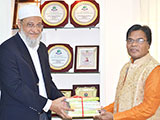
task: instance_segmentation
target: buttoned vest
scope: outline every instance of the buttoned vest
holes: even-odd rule
[[[117,88],[116,93],[114,108],[114,113],[118,112],[122,112],[126,110],[128,110],[135,106],[140,105],[138,104],[142,103],[144,96],[144,92],[145,82],[149,75],[155,67],[159,65],[159,63],[149,54],[147,54],[147,55],[137,60],[133,63],[129,62],[126,64],[125,64],[120,73],[120,77]],[[155,114],[150,118],[146,120],[160,120],[160,107],[159,107]]]

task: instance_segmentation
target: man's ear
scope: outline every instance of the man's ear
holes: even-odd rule
[[[150,45],[148,43],[148,49],[150,49]]]
[[[17,22],[18,25],[19,30],[21,27],[21,21],[22,20],[18,19],[18,24]]]

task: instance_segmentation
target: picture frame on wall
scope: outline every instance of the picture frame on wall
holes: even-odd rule
[[[90,46],[76,46],[75,51],[75,59],[74,72],[98,72],[99,68],[99,46],[97,45],[92,45]]]
[[[100,97],[100,88],[99,84],[91,84],[87,85],[73,85],[73,96],[77,96],[88,97]]]

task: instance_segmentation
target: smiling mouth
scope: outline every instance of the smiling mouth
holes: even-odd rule
[[[33,36],[38,36],[40,34],[34,34],[36,33],[32,34],[29,35]]]
[[[134,53],[139,51],[136,49],[130,49],[130,52]]]
[[[30,37],[36,38],[40,35],[37,34],[30,34]]]

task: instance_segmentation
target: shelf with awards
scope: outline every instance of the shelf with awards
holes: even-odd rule
[[[84,27],[86,28],[82,27],[77,27],[79,28],[71,27],[70,27],[66,26],[68,27],[65,27],[61,28],[63,27],[50,28],[43,28],[46,29],[50,29],[54,30],[63,29],[90,29],[88,30],[95,29],[99,29],[101,28],[97,26],[95,27]]]
[[[66,1],[62,0],[48,0],[50,1],[46,1],[40,5],[40,7],[44,28],[57,28],[66,26],[68,23],[73,25],[75,27],[94,27],[99,23],[100,15],[100,8],[98,3],[94,0],[76,0],[71,4],[69,5]]]
[[[52,71],[52,74],[65,74],[63,75],[71,74],[75,74],[80,75],[84,73],[85,74],[100,74],[99,71],[99,55],[100,43],[99,39],[100,35],[100,26],[99,28],[97,24],[97,27],[91,27],[93,28],[85,27],[86,28],[81,27],[81,28],[70,27],[65,26],[64,28],[44,28],[44,32],[45,38],[44,42],[46,43],[46,46],[49,46],[53,44],[61,45],[62,44],[67,44],[71,46],[73,50],[73,63],[72,68],[71,68],[66,71],[55,71],[57,72]],[[75,64],[77,64],[76,66],[75,68]],[[60,51],[62,51],[61,48]],[[77,49],[76,47],[77,45]],[[88,52],[89,50],[89,54]]]
[[[44,23],[44,28],[55,28],[56,30],[59,29],[65,29],[84,28],[90,28],[88,29],[96,28],[100,29],[99,28],[98,26],[100,17],[100,10],[99,3],[94,0],[76,0],[72,3],[70,3],[68,4],[69,1],[65,0],[54,0],[44,1],[43,3],[38,0],[37,1],[31,0],[16,0],[15,3],[13,19],[13,29],[17,29],[17,19],[18,21],[17,15],[18,9],[24,5],[29,4],[34,4],[40,7],[42,17],[43,25]]]
[[[99,46],[97,45],[82,45],[80,46],[75,46],[74,57],[74,72],[77,73],[95,73],[93,72],[97,73],[99,70]],[[51,71],[52,73],[59,72],[68,72],[73,66],[73,48],[68,44],[50,44],[48,47],[49,60]]]

